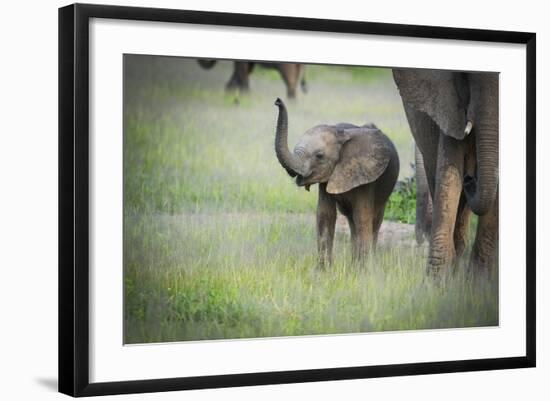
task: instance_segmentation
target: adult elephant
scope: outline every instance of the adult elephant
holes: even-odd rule
[[[304,65],[293,63],[261,63],[246,61],[235,61],[232,74],[226,85],[227,90],[238,90],[246,92],[249,91],[249,77],[257,63],[264,68],[274,69],[279,72],[287,88],[287,96],[290,98],[295,98],[298,84],[300,84],[303,92],[307,92],[307,86],[304,75]],[[216,64],[216,60],[208,59],[199,59],[198,62],[201,67],[205,69],[210,69]]]
[[[477,231],[471,258],[472,264],[480,268],[489,268],[496,254],[498,238],[498,145],[499,129],[498,110],[499,100],[498,73],[467,73],[435,70],[393,69],[393,75],[401,96],[408,121],[417,146],[423,158],[425,173],[433,203],[428,269],[432,273],[437,273],[451,264],[455,257],[463,252],[465,247],[470,210],[479,216]]]

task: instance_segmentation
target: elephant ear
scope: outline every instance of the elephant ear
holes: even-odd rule
[[[343,193],[361,185],[365,185],[378,179],[386,169],[389,163],[393,150],[393,146],[387,137],[378,130],[366,127],[346,129],[338,133],[346,138],[346,140],[342,147],[339,160],[335,167],[326,187],[327,192],[333,194]]]
[[[413,108],[430,116],[444,134],[459,140],[465,137],[467,99],[468,95],[467,83],[462,74],[448,71],[426,70],[403,70],[393,69],[393,76],[403,101]]]

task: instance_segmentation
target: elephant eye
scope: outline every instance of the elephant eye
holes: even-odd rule
[[[317,160],[322,160],[324,157],[325,156],[321,153],[317,153],[315,156]]]

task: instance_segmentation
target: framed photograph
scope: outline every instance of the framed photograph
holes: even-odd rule
[[[209,12],[77,4],[59,9],[59,391],[74,396],[84,396],[534,367],[535,361],[535,33],[530,33]]]

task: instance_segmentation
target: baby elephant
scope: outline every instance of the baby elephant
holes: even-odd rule
[[[393,143],[373,123],[359,127],[351,124],[323,125],[315,126],[304,133],[291,153],[288,148],[288,115],[284,103],[278,98],[275,103],[279,110],[276,129],[275,148],[277,157],[280,163],[292,177],[296,177],[296,184],[308,190],[311,185],[319,183],[319,193],[317,211],[317,233],[320,268],[332,262],[332,251],[336,217],[336,206],[347,219],[350,227],[352,243],[352,253],[355,260],[359,259],[375,246],[378,234],[383,218],[385,206],[397,180],[399,169],[399,159]]]

